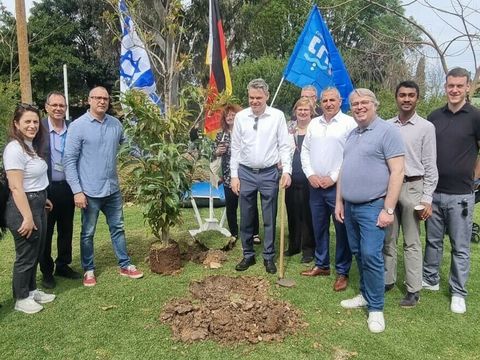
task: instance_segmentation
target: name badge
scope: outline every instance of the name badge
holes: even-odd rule
[[[55,163],[53,168],[55,169],[53,170],[60,172],[64,172],[64,169],[62,164],[60,163]]]

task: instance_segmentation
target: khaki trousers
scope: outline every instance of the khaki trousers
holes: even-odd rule
[[[422,290],[422,248],[420,238],[420,233],[419,220],[415,212],[414,207],[420,203],[423,191],[423,180],[417,180],[419,181],[407,182],[403,184],[395,212],[394,222],[387,230],[383,252],[385,265],[385,284],[392,284],[396,282],[397,272],[397,243],[399,236],[401,225],[403,236],[404,263],[405,269],[405,283],[408,292],[413,293]]]

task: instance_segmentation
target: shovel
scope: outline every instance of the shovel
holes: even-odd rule
[[[291,279],[284,279],[285,272],[284,265],[284,256],[285,234],[285,225],[284,227],[285,219],[285,188],[281,187],[280,190],[280,200],[281,204],[280,209],[280,248],[279,271],[279,277],[276,283],[280,286],[290,288],[296,285],[295,281]]]

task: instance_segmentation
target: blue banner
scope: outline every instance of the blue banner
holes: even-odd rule
[[[120,63],[120,90],[122,94],[130,89],[137,89],[145,92],[154,104],[162,106],[160,98],[157,94],[154,74],[151,68],[150,60],[144,45],[136,32],[134,23],[129,14],[128,9],[124,0],[119,0],[119,7],[122,30],[121,52]]]
[[[316,87],[319,94],[325,87],[337,87],[343,100],[342,105],[342,111],[346,112],[349,108],[348,99],[349,94],[353,91],[353,86],[348,72],[340,54],[337,49],[329,31],[316,5],[314,5],[311,11],[306,24],[297,42],[287,65],[284,71],[284,76],[286,80],[300,87],[308,85],[312,85]]]

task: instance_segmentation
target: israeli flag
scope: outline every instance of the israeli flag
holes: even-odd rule
[[[124,0],[119,0],[119,7],[122,30],[121,52],[120,63],[120,91],[122,94],[131,89],[137,89],[145,92],[154,104],[161,106],[162,104],[160,99],[156,92],[155,78],[153,73],[148,55],[143,43],[136,32],[134,23],[129,14],[128,9]]]
[[[349,108],[349,104],[346,100],[353,90],[353,86],[348,72],[317,6],[313,5],[306,24],[297,42],[287,65],[284,71],[284,76],[286,80],[300,87],[308,85],[314,85],[319,93],[327,87],[336,87],[339,91],[342,98],[342,111],[346,112]]]

